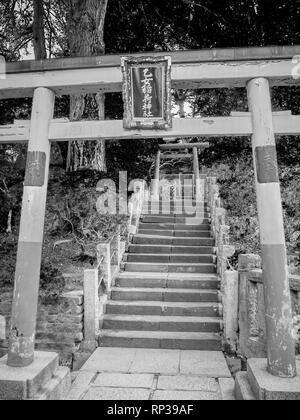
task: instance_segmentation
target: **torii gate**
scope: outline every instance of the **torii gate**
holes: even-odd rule
[[[292,86],[299,83],[293,57],[300,54],[300,46],[287,47],[248,48],[179,52],[171,53],[173,65],[172,72],[172,88],[222,88],[247,87],[250,113],[236,114],[229,117],[184,119],[174,119],[173,128],[165,131],[148,130],[143,132],[124,130],[122,121],[63,122],[52,120],[55,96],[65,94],[122,91],[122,79],[119,56],[105,56],[89,58],[74,58],[8,63],[6,78],[0,81],[0,99],[34,96],[31,122],[0,127],[0,143],[28,142],[28,151],[15,279],[15,286],[8,360],[8,366],[21,367],[30,365],[34,359],[34,348],[41,256],[51,142],[76,140],[149,138],[160,137],[181,137],[252,136],[253,151],[263,265],[266,306],[268,368],[271,375],[290,378],[296,376],[295,352],[291,331],[292,320],[280,189],[276,154],[275,135],[300,135],[300,117],[284,113],[272,113],[270,93],[270,86]],[[164,54],[152,53],[156,57]]]
[[[196,191],[200,196],[201,187],[200,182],[199,166],[198,155],[198,150],[202,151],[210,146],[207,141],[206,143],[190,143],[170,144],[160,145],[159,148],[160,149],[157,153],[155,165],[155,177],[153,181],[152,193],[154,197],[159,197],[160,168],[161,160],[180,159],[193,159],[193,167],[194,179]],[[174,154],[170,152],[174,151],[189,151],[192,150],[193,154],[188,153]]]

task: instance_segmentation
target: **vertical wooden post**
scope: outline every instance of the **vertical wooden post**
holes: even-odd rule
[[[199,168],[198,151],[197,147],[194,147],[193,150],[193,170],[194,174],[195,190],[195,196],[197,200],[202,201],[201,198],[201,192],[200,177]]]
[[[280,187],[277,160],[276,146],[273,125],[269,81],[263,78],[255,78],[248,83],[248,91],[249,105],[252,116],[253,127],[254,133],[252,139],[255,173],[260,233],[266,314],[268,370],[272,375],[282,377],[296,377],[295,346],[292,336],[292,323],[291,300],[289,287],[287,261]]]
[[[159,190],[160,172],[161,153],[162,152],[158,151],[156,159],[155,176],[155,178],[153,182],[153,196],[155,197],[159,197]]]
[[[50,155],[49,129],[54,109],[55,94],[47,88],[37,88],[34,92],[27,160],[19,238],[15,277],[14,293],[10,335],[9,340],[8,365],[14,367],[22,367],[30,365],[34,359],[34,347],[40,275],[41,258],[46,204]]]

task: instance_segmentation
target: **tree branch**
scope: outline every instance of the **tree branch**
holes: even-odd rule
[[[203,5],[195,2],[194,0],[182,0],[183,2],[184,3],[188,5],[198,7],[202,9],[206,12],[210,14],[223,21],[223,22],[228,24],[229,22],[221,15],[215,12]]]

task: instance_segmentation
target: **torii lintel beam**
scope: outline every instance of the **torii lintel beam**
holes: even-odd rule
[[[247,82],[254,78],[263,77],[268,79],[271,86],[290,86],[299,84],[299,78],[295,77],[295,63],[293,58],[300,55],[300,46],[276,46],[272,47],[263,47],[228,49],[217,49],[193,51],[184,51],[168,53],[147,53],[133,54],[137,56],[150,55],[156,57],[168,54],[172,59],[172,87],[188,89],[203,88],[224,88],[245,87]],[[23,97],[31,97],[36,88],[43,87],[53,90],[57,96],[78,93],[107,92],[120,92],[122,88],[121,56],[102,56],[98,57],[53,59],[49,60],[8,63],[4,80],[0,80],[0,99]]]

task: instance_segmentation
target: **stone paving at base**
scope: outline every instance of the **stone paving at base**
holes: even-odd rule
[[[78,373],[73,383],[71,391],[67,398],[69,400],[208,400],[233,400],[234,383],[222,352],[178,350],[119,348],[98,348]]]

